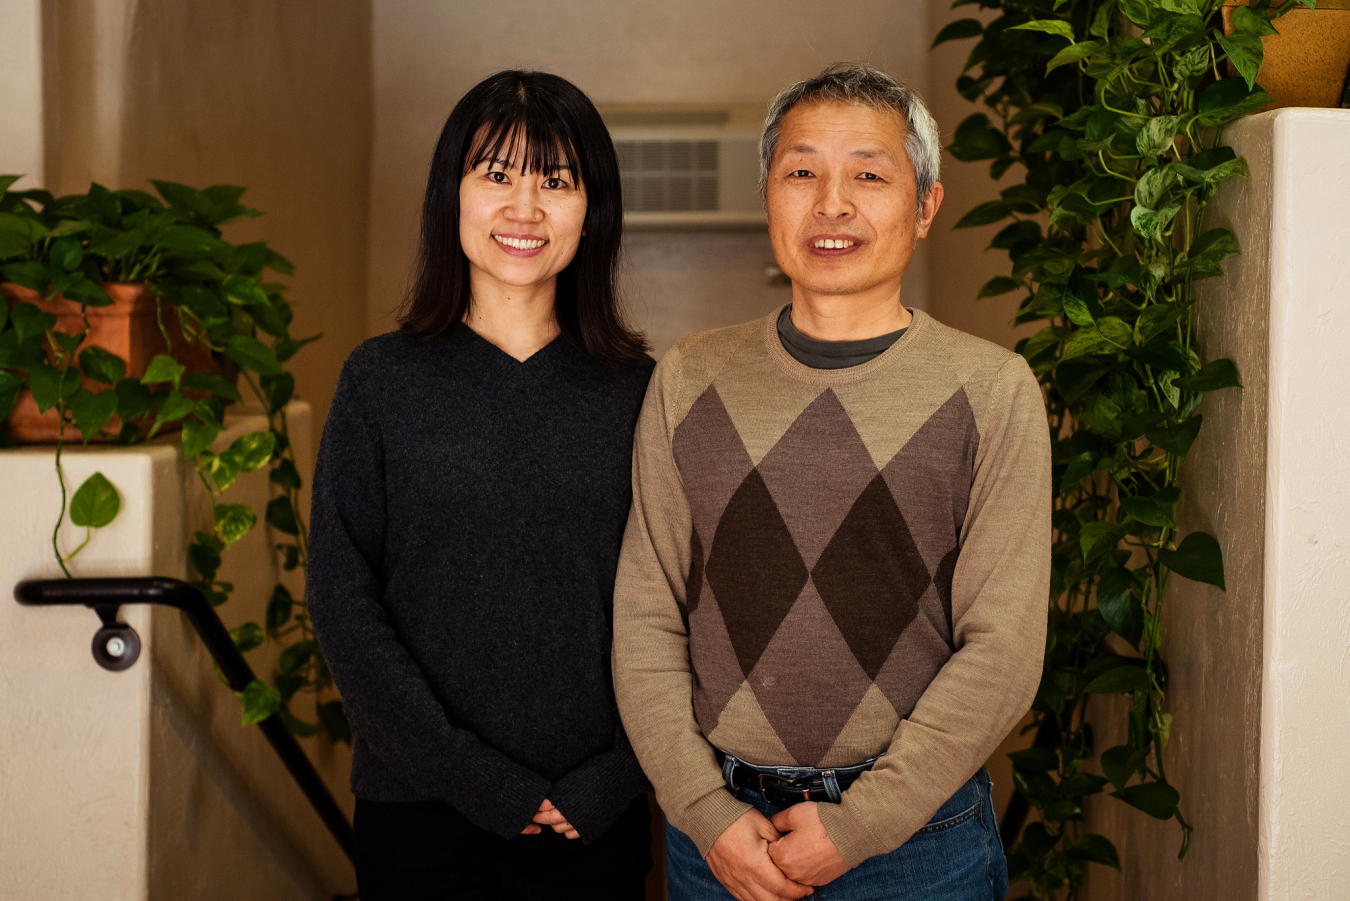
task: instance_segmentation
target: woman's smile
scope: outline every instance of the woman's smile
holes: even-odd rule
[[[547,239],[533,235],[492,233],[492,237],[500,249],[509,254],[516,257],[531,257],[536,255],[549,243]]]

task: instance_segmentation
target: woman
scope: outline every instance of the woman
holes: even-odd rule
[[[424,203],[417,280],[401,312],[401,330],[366,341],[346,361],[325,428],[314,480],[308,585],[310,616],[353,727],[358,886],[363,901],[499,897],[500,874],[516,898],[641,898],[650,859],[647,784],[618,720],[609,671],[611,591],[630,500],[631,434],[653,365],[642,338],[623,323],[615,288],[622,214],[618,165],[599,113],[577,87],[553,75],[507,70],[469,90],[451,113],[435,151]]]

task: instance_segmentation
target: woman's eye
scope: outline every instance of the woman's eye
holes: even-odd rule
[[[494,170],[489,172],[488,175],[489,179],[499,184],[503,184],[507,182],[507,177],[505,173],[501,171]]]
[[[558,189],[566,187],[566,182],[559,178],[555,178],[546,179],[544,187],[551,189]]]

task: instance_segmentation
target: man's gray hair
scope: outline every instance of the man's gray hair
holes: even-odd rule
[[[836,62],[816,76],[784,88],[770,104],[760,143],[760,193],[765,193],[770,167],[779,139],[782,121],[788,112],[799,105],[826,102],[859,103],[879,110],[896,112],[906,122],[905,150],[914,167],[918,201],[921,205],[940,175],[940,133],[937,125],[922,99],[912,88],[887,73],[869,66]]]

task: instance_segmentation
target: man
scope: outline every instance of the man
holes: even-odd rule
[[[760,321],[687,337],[657,367],[636,432],[633,509],[625,537],[615,597],[614,676],[622,720],[668,818],[668,874],[672,901],[733,896],[743,901],[804,897],[823,885],[825,898],[1002,899],[1008,881],[983,763],[1031,703],[1041,667],[1050,564],[1050,439],[1038,384],[1019,355],[946,327],[903,304],[902,278],[942,201],[937,127],[914,91],[874,68],[838,65],[781,92],[770,108],[761,146],[761,181],[776,259],[793,282],[792,305]]]

